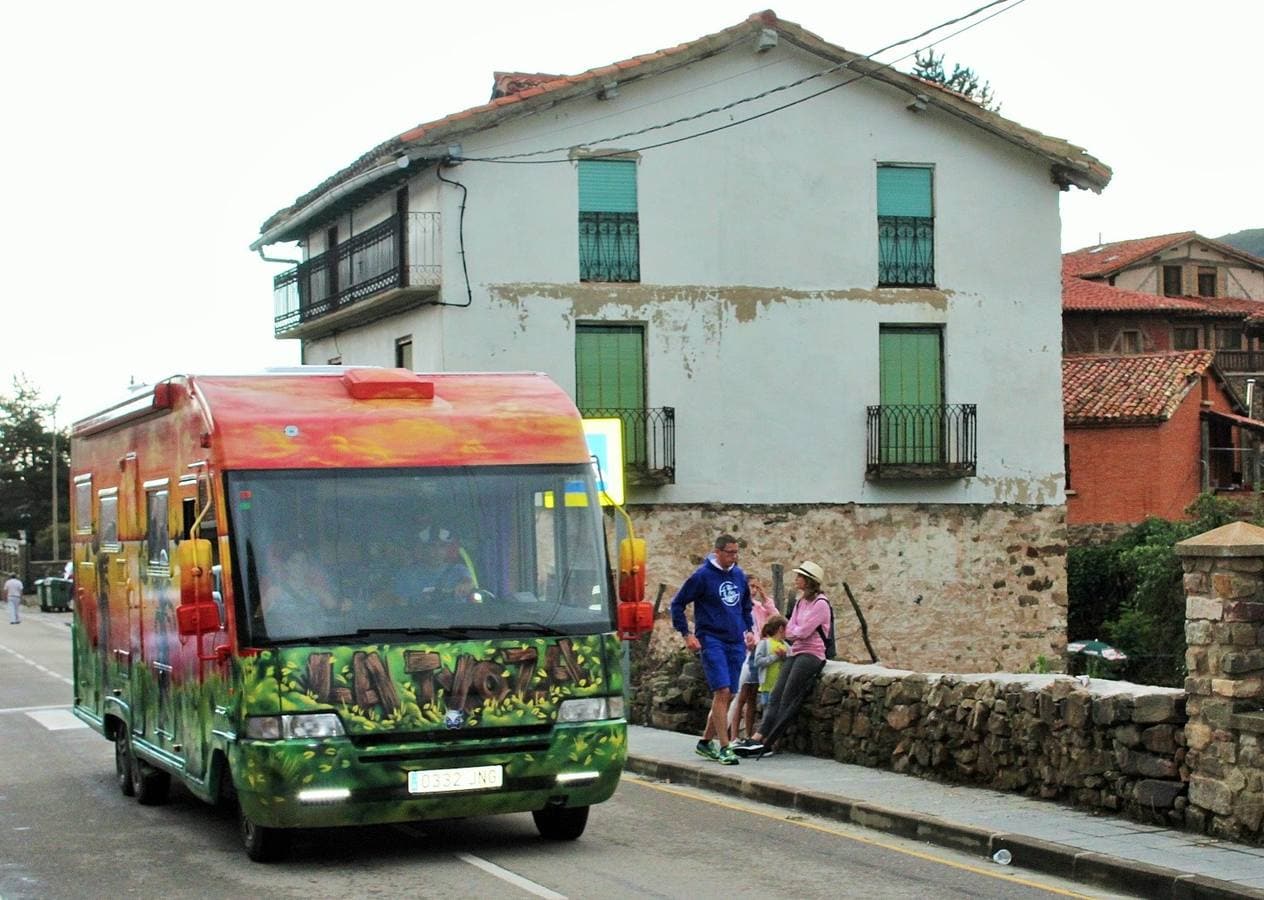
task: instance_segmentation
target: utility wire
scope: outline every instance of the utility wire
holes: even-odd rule
[[[1021,4],[1026,0],[990,0],[992,1],[971,11],[874,51],[863,57],[839,63],[786,84],[773,87],[758,94],[736,100],[724,105],[662,123],[596,140],[541,150],[494,156],[453,158],[462,162],[482,162],[506,164],[554,164],[571,162],[571,158],[537,160],[524,158],[552,153],[569,152],[573,147],[607,143],[686,123],[788,90],[813,80],[848,68],[859,61],[875,62],[875,56],[971,18],[993,7],[1008,3],[1009,5],[981,19],[898,58],[885,63],[877,63],[875,71],[858,74],[854,77],[771,109],[700,132],[635,148],[612,151],[610,156],[658,148],[704,136],[755,120],[802,103],[865,78],[973,28]],[[598,153],[587,157],[599,159],[603,155]]]

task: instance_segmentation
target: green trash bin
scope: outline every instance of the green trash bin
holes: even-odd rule
[[[73,580],[57,577],[50,577],[45,579],[45,589],[48,595],[48,608],[54,611],[67,611],[71,608],[73,585]]]
[[[47,579],[37,579],[34,583],[39,606],[42,611],[48,611],[48,598]]]

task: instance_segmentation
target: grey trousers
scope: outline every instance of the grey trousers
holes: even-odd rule
[[[20,600],[14,599],[9,599],[10,617],[10,623],[16,623],[20,622],[19,614]]]
[[[758,728],[758,732],[766,745],[771,745],[797,713],[804,700],[810,692],[826,661],[806,653],[788,657],[783,663],[777,680]]]

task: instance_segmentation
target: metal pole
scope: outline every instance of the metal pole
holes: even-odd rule
[[[52,513],[52,558],[55,562],[60,559],[59,544],[59,532],[58,521],[59,517],[57,479],[57,445],[56,412],[60,397],[53,402],[52,409],[52,452],[51,467]]]

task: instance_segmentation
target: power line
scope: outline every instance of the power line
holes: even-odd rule
[[[573,147],[607,143],[679,125],[740,106],[801,85],[810,81],[848,68],[860,60],[871,62],[880,54],[971,18],[993,7],[1008,3],[1005,7],[981,19],[886,63],[877,63],[877,68],[771,109],[709,129],[676,138],[632,148],[611,151],[612,156],[655,149],[705,136],[740,125],[789,108],[868,77],[969,30],[1021,4],[1026,0],[992,0],[978,8],[872,52],[866,56],[837,64],[799,79],[729,103],[670,121],[596,140],[541,150],[487,157],[458,157],[460,162],[481,162],[507,164],[554,164],[571,162],[570,157],[542,160],[524,158],[552,153],[569,152]],[[602,154],[596,153],[587,158],[601,158]]]

